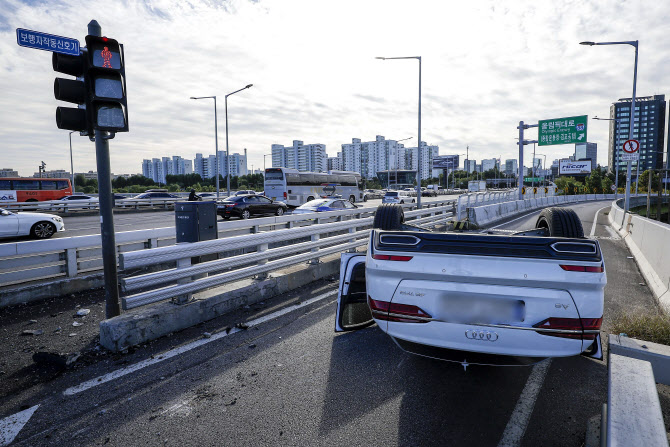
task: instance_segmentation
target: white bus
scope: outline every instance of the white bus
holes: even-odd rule
[[[265,169],[264,195],[272,199],[285,202],[288,206],[299,206],[309,201],[322,197],[340,196],[348,200],[352,203],[363,201],[363,191],[361,187],[361,177],[359,173],[346,171],[330,171],[326,173],[300,172],[294,169],[279,167]]]

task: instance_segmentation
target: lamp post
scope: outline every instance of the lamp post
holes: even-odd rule
[[[228,132],[228,122],[227,101],[228,97],[241,91],[249,88],[253,86],[253,84],[249,84],[244,87],[229,94],[225,95],[225,116],[226,138],[226,166],[227,192],[230,197],[230,176],[229,155]],[[217,163],[217,185],[218,183],[218,161]],[[218,191],[217,193],[217,199],[218,197]]]
[[[216,185],[216,197],[218,201],[220,195],[219,180],[219,173],[218,152],[219,154],[218,147],[218,130],[217,115],[216,96],[206,96],[204,97],[189,97],[194,100],[203,99],[210,99],[210,98],[214,100],[215,120],[215,161],[216,167],[215,171],[216,181],[215,179]],[[227,195],[230,196],[230,194]]]
[[[264,169],[263,167],[264,174],[262,175],[265,175],[266,163],[266,157],[268,156],[272,156],[272,154],[265,154],[263,155],[264,159],[263,157],[264,165],[263,163]]]
[[[635,41],[605,42],[592,42],[590,41],[580,42],[581,45],[593,46],[596,45],[632,45],[635,49],[634,73],[633,80],[633,89],[631,101],[631,111],[629,133],[629,139],[633,139],[634,130],[635,112],[636,86],[637,77],[638,47],[639,41]],[[625,198],[624,211],[628,212],[629,208],[630,198],[631,168],[631,161],[627,161],[626,185]]]
[[[72,142],[71,137],[72,133],[77,132],[79,131],[70,131],[69,134],[69,145],[70,149],[71,167],[72,190],[72,193],[75,194],[75,179],[73,167],[73,161]]]
[[[419,63],[419,73],[418,96],[418,140],[417,144],[418,154],[417,160],[418,164],[417,175],[417,207],[421,209],[421,182],[422,166],[421,143],[421,56],[411,56],[409,57],[376,57],[376,59],[384,60],[401,59],[417,59]],[[397,184],[397,177],[396,182]]]

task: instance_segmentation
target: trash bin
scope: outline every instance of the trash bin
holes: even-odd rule
[[[175,209],[176,242],[196,242],[217,239],[218,235],[217,226],[217,213],[216,202],[212,201],[193,201],[191,202],[175,202]]]

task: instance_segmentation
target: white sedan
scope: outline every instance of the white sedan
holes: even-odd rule
[[[23,236],[29,235],[37,239],[47,239],[57,232],[64,231],[64,224],[62,218],[53,214],[25,212],[16,213],[0,208],[0,238]]]

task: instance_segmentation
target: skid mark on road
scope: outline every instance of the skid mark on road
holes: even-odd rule
[[[520,446],[522,440],[529,423],[536,401],[551,363],[551,359],[547,359],[535,365],[519,398],[498,445],[498,447],[507,447]]]
[[[73,387],[66,389],[62,394],[69,396],[82,392],[101,384],[117,379],[147,367],[161,362],[222,338],[239,332],[243,330],[236,327],[227,332],[223,331],[215,334],[208,338],[200,339],[151,358],[139,362],[135,364],[109,373],[87,381]],[[337,289],[320,295],[295,305],[289,306],[267,315],[245,323],[249,327],[253,327],[319,301],[337,294]]]

